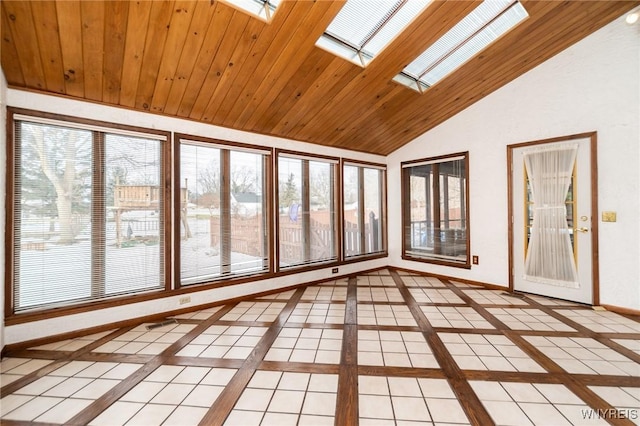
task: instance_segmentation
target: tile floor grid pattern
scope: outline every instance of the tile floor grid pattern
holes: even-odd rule
[[[131,354],[150,355],[157,355],[161,353],[185,335],[196,326],[193,324],[171,324],[156,328],[150,329],[146,328],[152,323],[146,323],[138,326],[125,333],[118,336],[93,350],[93,352],[106,353]]]
[[[471,307],[443,306],[419,306],[433,327],[466,329],[464,328],[479,329],[494,329],[495,327]]]
[[[239,417],[243,424],[333,424],[344,400],[338,398],[337,384],[345,369],[337,373],[344,339],[358,345],[353,363],[359,424],[488,424],[603,424],[614,415],[638,416],[640,404],[639,321],[610,312],[592,311],[580,305],[538,297],[512,297],[501,292],[436,278],[384,269],[357,276],[356,289],[348,295],[348,279],[331,280],[298,291],[299,298],[286,313],[288,322],[282,322],[283,308],[297,292],[290,290],[238,303],[235,307],[215,307],[173,316],[179,323],[148,331],[144,324],[109,336],[111,331],[37,346],[32,357],[29,349],[12,353],[0,363],[2,394],[0,413],[3,424],[26,424],[35,421],[63,424],[69,419],[86,419],[89,424],[196,424],[209,416],[214,405],[224,412],[211,424],[234,424]],[[116,384],[132,383],[115,401],[95,411],[96,402]],[[490,416],[479,423],[472,405],[460,398],[460,381],[467,383],[479,410]],[[453,371],[438,364],[444,350],[460,373],[446,379],[436,368]],[[230,400],[221,401],[243,371],[247,379]],[[342,333],[345,315],[358,321],[353,333]],[[100,362],[72,359],[92,348],[92,354],[100,355]],[[536,361],[550,359],[562,370],[551,373]],[[427,332],[407,331],[408,327],[425,329],[419,319],[438,329]],[[194,337],[172,351],[166,350],[189,333]],[[257,347],[269,329],[274,333],[267,347]],[[132,381],[138,369],[153,368],[159,367]],[[216,367],[228,360],[241,369]],[[144,347],[155,358],[144,365]],[[51,370],[69,352],[69,362]],[[24,383],[24,378],[37,375],[42,370],[44,376]],[[395,279],[400,279],[407,292],[395,286]],[[269,321],[285,325],[268,328]],[[424,339],[436,331],[438,339]],[[262,405],[253,402],[260,393]],[[129,356],[138,363],[121,361]],[[205,367],[200,360],[217,364]],[[107,376],[112,369],[121,375]],[[265,354],[256,360],[255,351]],[[585,422],[587,414],[596,418]],[[403,325],[398,320],[413,321]],[[191,333],[198,326],[199,335]]]
[[[378,325],[401,326],[418,326],[408,307],[404,305],[396,306],[398,305],[359,304],[357,310],[357,325]]]
[[[289,323],[329,324],[344,324],[345,308],[345,304],[333,303],[304,303],[299,303],[291,314],[288,320]]]

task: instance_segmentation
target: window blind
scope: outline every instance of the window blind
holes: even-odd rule
[[[338,260],[337,241],[337,193],[335,187],[336,183],[337,163],[331,159],[309,158],[281,153],[278,157],[278,205],[279,267],[283,269]]]
[[[267,151],[230,149],[221,145],[208,145],[182,140],[180,144],[180,178],[181,190],[180,225],[181,232],[180,251],[180,272],[182,285],[186,285],[226,278],[270,271],[267,196],[267,180],[270,157]]]

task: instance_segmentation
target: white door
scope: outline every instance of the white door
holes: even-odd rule
[[[566,140],[545,143],[520,145],[510,147],[512,167],[511,186],[512,190],[513,236],[512,258],[514,290],[594,305],[593,248],[592,233],[593,221],[597,219],[597,212],[592,212],[591,146],[594,135],[584,135],[584,137],[572,138]],[[532,195],[533,180],[529,175],[532,171],[531,157],[537,151],[553,151],[558,154],[562,149],[575,149],[575,162],[571,160],[573,165],[566,182],[567,187],[565,196],[566,222],[556,234],[563,234],[566,243],[563,250],[557,250],[546,238],[544,229],[540,230],[540,224],[549,224],[540,216],[548,206],[540,201],[540,184],[536,195]],[[576,279],[560,280],[541,278],[545,273],[532,273],[531,259],[527,260],[527,255],[534,255],[541,251],[545,257],[543,264],[563,263],[574,270],[569,272]],[[532,232],[542,235],[535,238],[536,250],[532,248]],[[529,157],[529,163],[525,167],[525,157]],[[534,217],[538,217],[538,224],[534,226]],[[566,261],[573,261],[576,265],[567,264]],[[565,193],[564,187],[558,192]],[[534,214],[536,207],[539,212]],[[536,197],[539,202],[535,205]]]

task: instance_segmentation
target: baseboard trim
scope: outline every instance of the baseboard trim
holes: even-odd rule
[[[161,312],[156,314],[133,318],[92,327],[19,342],[8,344],[1,350],[0,355],[4,357],[9,352],[23,350],[32,347],[39,346],[62,340],[72,339],[102,332],[118,328],[129,327],[134,327],[140,324],[148,322],[157,322],[172,316],[193,312],[217,306],[240,302],[258,297],[266,296],[303,287],[310,286],[329,281],[343,279],[359,274],[364,274],[383,269],[391,269],[385,266],[332,277],[311,281],[256,293],[247,294],[233,298],[192,306],[185,308]]]
[[[640,310],[633,309],[629,308],[621,307],[613,305],[606,304],[602,304],[599,306],[601,306],[607,310],[612,312],[625,315],[638,316],[640,317]]]
[[[391,270],[408,272],[409,273],[436,278],[449,281],[453,281],[477,286],[489,289],[498,290],[509,291],[509,286],[502,286],[494,284],[490,284],[466,279],[455,277],[431,273],[399,267],[388,266],[387,268]]]

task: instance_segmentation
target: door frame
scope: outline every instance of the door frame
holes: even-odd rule
[[[508,199],[508,246],[509,292],[514,292],[514,228],[514,219],[513,190],[514,186],[512,169],[513,163],[513,151],[518,148],[530,146],[547,144],[586,138],[590,139],[590,169],[591,177],[590,181],[591,189],[591,216],[592,276],[592,303],[595,307],[600,304],[599,295],[599,262],[598,239],[598,224],[599,220],[598,213],[597,146],[597,131],[583,133],[546,139],[507,145],[507,169],[508,179],[507,183]]]

